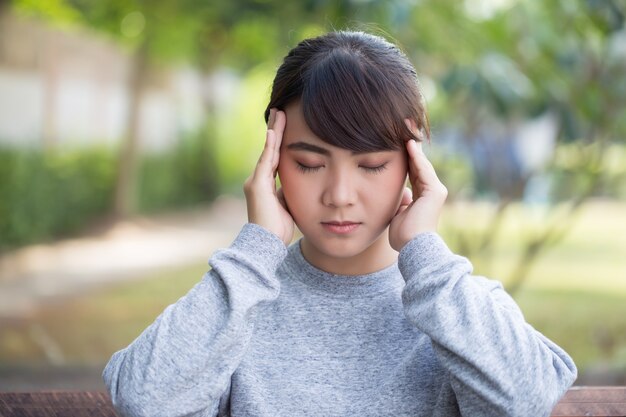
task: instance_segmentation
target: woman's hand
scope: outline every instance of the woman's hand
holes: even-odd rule
[[[270,112],[265,145],[254,171],[245,182],[243,187],[247,204],[248,222],[257,224],[274,233],[287,245],[291,242],[294,232],[294,221],[287,208],[281,189],[276,189],[276,177],[280,154],[280,147],[286,123],[286,117],[284,112],[272,108]]]
[[[411,139],[406,144],[409,157],[408,162],[409,177],[411,189],[405,188],[400,206],[390,224],[389,233],[389,240],[391,245],[395,250],[400,251],[402,247],[420,233],[436,231],[440,214],[447,196],[447,189],[438,178],[432,165],[423,152],[421,143]],[[407,119],[406,123],[413,132],[417,131],[415,125]]]

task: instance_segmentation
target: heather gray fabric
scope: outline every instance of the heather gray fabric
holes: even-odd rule
[[[497,282],[471,275],[471,264],[464,258],[454,255],[436,233],[419,234],[400,251],[397,264],[364,276],[338,276],[316,269],[303,258],[298,241],[287,248],[277,236],[255,224],[246,224],[230,247],[215,252],[209,263],[213,267],[188,294],[169,307],[127,348],[114,354],[102,374],[115,406],[122,415],[139,416],[440,416],[546,416],[577,375],[575,365],[566,353],[527,324],[517,306]]]

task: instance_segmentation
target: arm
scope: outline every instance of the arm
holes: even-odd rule
[[[113,404],[122,414],[137,416],[216,415],[222,397],[227,395],[231,376],[242,360],[252,332],[256,307],[277,297],[279,292],[279,283],[275,276],[276,270],[286,255],[286,245],[292,240],[294,223],[276,186],[275,175],[279,161],[282,136],[286,123],[284,112],[272,109],[264,148],[255,169],[244,185],[249,221],[229,248],[215,253],[209,262],[212,268],[192,290],[175,304],[170,306],[127,348],[114,354],[104,371],[103,377],[111,395]]]
[[[212,268],[192,290],[174,304],[169,306],[129,347],[114,354],[104,370],[103,376],[114,405],[122,414],[136,416],[216,415],[220,399],[229,385],[231,375],[238,366],[245,352],[253,327],[253,318],[257,306],[275,299],[279,293],[279,283],[274,273],[286,254],[286,247],[278,236],[255,224],[247,223],[228,249],[216,251],[209,262]]]
[[[559,398],[576,378],[576,367],[566,353],[527,324],[515,302],[505,293],[500,284],[478,277],[471,276],[472,268],[468,260],[452,254],[436,232],[439,217],[447,195],[447,189],[438,178],[434,169],[422,150],[420,133],[414,121],[407,118],[406,122],[415,137],[407,141],[408,175],[412,187],[403,194],[397,213],[390,223],[389,242],[399,253],[398,265],[406,283],[403,295],[405,314],[412,323],[431,338],[434,351],[443,367],[447,370],[461,413],[470,416],[531,416],[548,415]]]
[[[499,283],[471,275],[472,267],[467,259],[454,255],[436,233],[422,233],[406,244],[399,254],[399,268],[406,281],[403,298],[406,316],[414,325],[430,337],[438,359],[450,375],[451,384],[463,415],[474,416],[535,416],[548,415],[559,399],[576,378],[576,368],[571,358],[560,348],[526,323],[519,308]]]

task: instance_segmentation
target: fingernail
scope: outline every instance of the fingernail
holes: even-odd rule
[[[272,129],[274,124],[275,119],[276,109],[275,108],[271,108],[270,110],[270,114],[268,124],[268,129]]]

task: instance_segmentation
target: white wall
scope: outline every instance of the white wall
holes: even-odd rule
[[[11,145],[30,146],[38,146],[41,140],[42,132],[43,108],[43,93],[41,77],[35,72],[4,71],[0,68],[0,143],[6,143]]]
[[[82,31],[65,32],[47,27],[43,23],[9,16],[0,23],[0,144],[23,147],[34,146],[70,146],[115,145],[122,139],[126,131],[130,99],[128,86],[132,67],[132,57],[112,42],[94,33]],[[160,69],[149,83],[141,102],[139,136],[143,151],[163,151],[174,145],[182,132],[194,130],[201,126],[203,119],[203,80],[197,72],[190,68],[178,69]]]

